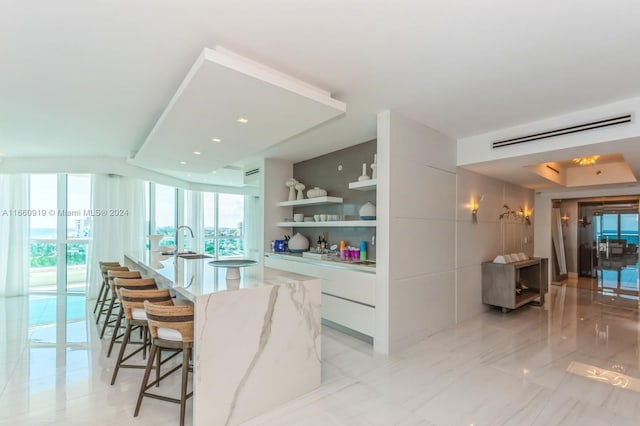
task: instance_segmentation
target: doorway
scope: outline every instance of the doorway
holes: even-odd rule
[[[579,201],[577,206],[578,214],[577,226],[579,266],[578,274],[580,279],[589,277],[592,281],[591,288],[604,295],[638,299],[640,294],[640,287],[638,278],[639,206],[638,200],[600,200],[596,202],[590,201]]]

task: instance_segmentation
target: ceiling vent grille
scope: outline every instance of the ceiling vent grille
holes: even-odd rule
[[[254,169],[249,169],[244,171],[243,185],[247,186],[259,186],[260,184],[260,168],[252,168]]]
[[[492,149],[504,147],[554,137],[598,129],[600,128],[618,125],[632,122],[632,114],[625,114],[613,118],[600,120],[581,124],[568,127],[551,130],[515,138],[508,139],[497,141],[492,143]]]

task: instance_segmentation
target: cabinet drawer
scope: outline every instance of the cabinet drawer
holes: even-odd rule
[[[352,302],[325,294],[322,294],[322,317],[328,320],[352,329],[368,336],[374,336],[375,320],[375,309],[367,306]]]
[[[375,306],[375,289],[376,275],[357,271],[342,270],[310,264],[267,257],[265,260],[265,266],[288,271],[319,278],[322,280],[322,292],[368,305]]]

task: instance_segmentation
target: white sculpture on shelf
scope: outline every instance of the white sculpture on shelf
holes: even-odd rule
[[[377,179],[377,154],[374,154],[374,161],[370,166],[372,170],[372,174],[371,179]]]
[[[296,200],[295,185],[299,182],[294,178],[289,178],[285,183],[285,185],[289,188],[289,192],[288,201],[292,201]]]
[[[364,163],[362,165],[362,174],[358,179],[358,181],[363,181],[370,180],[370,178],[366,173],[367,165],[368,164]]]
[[[298,191],[297,196],[297,200],[303,200],[304,198],[303,190],[305,189],[305,185],[299,182],[295,184],[295,189]]]

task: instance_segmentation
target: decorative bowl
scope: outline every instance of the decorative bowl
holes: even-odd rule
[[[327,191],[318,187],[314,187],[314,188],[307,191],[307,197],[310,198],[315,198],[322,197],[327,195]]]

